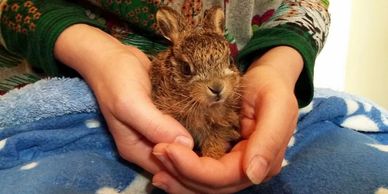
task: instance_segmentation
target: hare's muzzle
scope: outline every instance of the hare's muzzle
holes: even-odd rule
[[[211,103],[218,102],[224,99],[224,85],[221,83],[214,83],[207,86],[208,92],[207,92],[210,98]]]

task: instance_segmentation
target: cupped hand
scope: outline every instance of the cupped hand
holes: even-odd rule
[[[244,89],[241,116],[241,132],[244,139],[235,146],[230,153],[226,154],[219,160],[206,157],[198,157],[192,150],[180,145],[162,143],[155,146],[153,153],[167,170],[157,173],[153,178],[153,184],[171,193],[233,193],[254,184],[258,184],[272,177],[280,172],[286,148],[296,126],[298,111],[298,104],[293,91],[303,65],[303,61],[299,53],[290,47],[275,47],[253,63],[243,78]]]
[[[145,54],[134,47],[122,45],[119,41],[102,31],[93,27],[82,24],[78,24],[68,28],[61,34],[56,43],[55,48],[55,55],[60,61],[78,71],[87,82],[92,89],[96,97],[101,110],[121,156],[125,159],[138,165],[151,173],[155,173],[159,171],[163,168],[160,163],[152,154],[152,148],[156,143],[169,142],[174,142],[187,146],[190,150],[193,145],[192,138],[185,128],[170,116],[164,114],[157,109],[152,102],[151,97],[151,88],[150,79],[148,74],[151,63]]]
[[[148,65],[140,63],[135,56],[117,56],[119,57],[111,60],[116,62],[114,69],[106,68],[95,85],[91,83],[102,112],[108,124],[111,134],[112,134],[119,152],[123,158],[144,168],[153,174],[161,169],[151,152],[153,147],[156,143],[167,142],[175,142],[183,144],[191,149],[193,144],[189,133],[176,120],[169,116],[161,113],[154,105],[150,97],[150,79],[148,75]],[[133,49],[130,47],[127,52]]]

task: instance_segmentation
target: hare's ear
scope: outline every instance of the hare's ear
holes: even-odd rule
[[[159,8],[156,14],[156,18],[157,24],[162,35],[169,40],[173,42],[175,42],[179,37],[180,33],[184,30],[185,26],[184,17],[179,14],[178,12],[173,9],[169,7],[164,6]]]
[[[224,13],[221,7],[215,6],[205,11],[204,16],[203,25],[204,29],[210,29],[215,32],[219,34],[224,35],[224,28],[225,24]]]

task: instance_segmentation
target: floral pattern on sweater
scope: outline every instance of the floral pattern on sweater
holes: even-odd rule
[[[315,56],[322,48],[328,33],[330,19],[327,0],[252,0],[240,1],[218,0],[130,0],[126,1],[110,0],[89,0],[77,1],[55,0],[31,0],[27,1],[15,0],[1,0],[0,5],[1,27],[0,32],[2,45],[14,56],[27,58],[27,62],[32,64],[30,59],[36,59],[34,67],[42,72],[48,71],[59,75],[63,72],[56,72],[57,65],[54,59],[43,59],[51,56],[53,41],[66,26],[75,23],[86,23],[100,27],[120,40],[125,44],[130,44],[138,47],[148,54],[154,54],[164,49],[165,45],[159,43],[157,36],[157,29],[155,21],[155,14],[159,6],[164,5],[172,7],[183,14],[188,19],[188,25],[197,25],[201,23],[201,19],[205,10],[215,5],[221,6],[224,10],[226,22],[225,36],[230,42],[232,54],[236,58],[243,49],[246,56],[253,57],[249,52],[255,53],[255,49],[264,49],[259,47],[249,48],[258,36],[255,36],[267,30],[281,31],[285,30],[294,32],[302,37],[289,42],[295,48],[308,48],[299,52],[303,55],[310,53],[305,58],[305,64],[311,72],[313,68]],[[39,27],[36,22],[44,17],[56,28],[55,34],[50,33],[44,34],[45,29],[41,26],[48,27],[48,22],[41,21]],[[17,73],[3,74],[0,78],[0,91],[5,79],[14,78]],[[47,54],[42,55],[38,52],[27,50],[35,47],[31,45],[41,45],[46,44],[42,50]],[[0,59],[0,71],[10,67],[1,63],[8,61],[4,51]],[[49,42],[37,42],[36,37],[51,37]],[[21,76],[27,72],[20,71],[26,69],[31,70],[31,68],[16,68]],[[92,10],[94,5],[100,7],[102,11]],[[291,41],[283,37],[282,44]],[[66,20],[62,19],[63,13],[68,14]],[[282,39],[282,35],[277,34],[277,39]],[[311,76],[307,79],[302,79],[312,82]],[[40,61],[48,61],[41,65]],[[13,87],[6,87],[8,91]],[[56,13],[56,9],[62,11]],[[22,47],[18,43],[26,45]],[[309,45],[299,47],[298,45]]]

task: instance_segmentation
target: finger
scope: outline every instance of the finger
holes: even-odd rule
[[[173,164],[168,156],[167,151],[166,151],[169,144],[165,143],[160,143],[153,147],[153,155],[163,164],[164,168],[168,170],[172,175],[177,176],[180,174]]]
[[[248,141],[246,152],[243,165],[247,175],[251,181],[255,184],[261,183],[271,169],[272,162],[273,162],[278,154],[287,144],[292,134],[293,128],[295,128],[297,115],[297,111],[293,112],[289,111],[289,109],[283,107],[290,107],[289,102],[283,101],[277,102],[275,98],[261,99],[260,104],[256,106],[261,108],[257,110],[256,121],[256,126]]]
[[[153,185],[164,190],[168,192],[169,193],[189,193],[187,194],[194,193],[212,193],[223,194],[223,193],[227,194],[234,193],[243,189],[246,188],[252,184],[247,181],[237,185],[229,186],[218,187],[206,186],[192,182],[188,182],[185,178],[181,177],[177,177],[173,176],[166,172],[162,171],[153,176]],[[185,185],[189,185],[190,186],[185,186]]]
[[[167,168],[168,172],[158,172],[154,177],[153,181],[155,185],[169,192],[176,193],[220,193],[218,194],[225,193],[233,193],[240,190],[244,189],[252,184],[247,178],[239,180],[238,182],[224,185],[220,181],[220,184],[205,184],[194,181],[189,178],[182,175],[176,171],[170,158],[166,156],[161,157],[157,157],[162,161],[163,165]],[[188,189],[191,192],[187,192]]]
[[[278,175],[283,167],[284,161],[284,156],[287,149],[287,146],[282,146],[285,148],[281,150],[275,158],[275,159],[267,175],[266,179],[268,180],[272,178],[274,176]]]
[[[189,181],[204,185],[211,187],[223,186],[232,185],[241,181],[242,180],[247,180],[245,175],[241,168],[242,150],[237,150],[225,155],[224,157],[219,160],[217,160],[207,157],[198,157],[198,155],[192,151],[183,146],[177,144],[159,145],[159,144],[154,148],[154,152],[163,153],[167,154],[169,161],[172,165],[163,163],[167,169],[171,172],[176,176],[186,177]],[[169,167],[173,165],[173,168]]]
[[[173,150],[176,148],[182,147],[186,150],[190,151],[189,150],[180,145],[175,146],[167,144],[158,144],[154,149],[154,154],[156,154],[158,159],[162,162],[164,166],[168,171],[168,173],[164,172],[158,172],[154,177],[154,182],[156,182],[156,186],[164,189],[169,192],[185,193],[185,189],[188,189],[192,192],[197,191],[200,193],[232,193],[243,189],[251,185],[251,182],[247,178],[239,179],[234,182],[229,182],[225,176],[219,180],[213,180],[218,182],[217,183],[207,182],[203,182],[204,180],[197,181],[188,176],[183,175],[182,172],[179,172],[175,164],[168,155],[168,149],[172,149],[171,152],[178,152],[182,153],[183,150],[179,149]],[[189,165],[194,160],[186,158],[185,164]],[[192,173],[199,169],[191,169]]]
[[[240,124],[241,128],[240,132],[243,138],[247,139],[252,133],[255,129],[256,124],[256,120],[252,118],[250,118],[243,116],[240,120]]]
[[[124,102],[117,107],[116,108],[118,114],[114,115],[127,125],[135,129],[142,135],[146,138],[153,143],[170,142],[176,142],[191,148],[193,147],[193,141],[188,131],[176,120],[170,116],[165,114],[158,110],[152,102],[148,95],[133,93],[136,99],[138,99],[135,103],[128,100],[129,101]]]
[[[242,105],[240,115],[240,132],[243,138],[248,138],[255,129],[256,123],[256,119],[255,115],[256,115],[254,107],[255,107],[255,104],[252,104],[252,100],[254,102],[251,95],[245,94],[249,92],[250,91],[244,91],[245,93],[242,103]],[[256,96],[256,93],[255,95],[252,96]]]
[[[182,184],[175,178],[168,173],[164,171],[160,171],[153,176],[152,180],[152,184],[157,187],[171,194],[183,194],[181,193],[188,194],[194,194],[199,193],[186,187]]]
[[[164,169],[160,161],[156,159],[152,152],[152,148],[153,144],[147,140],[138,133],[120,122],[116,120],[108,120],[108,124],[112,135],[114,139],[119,152],[120,156],[127,160],[140,166],[147,171],[151,173],[155,173],[163,169]]]
[[[179,172],[178,172],[168,156],[166,150],[169,145],[170,144],[163,143],[159,143],[161,144],[157,144],[154,148],[153,154],[155,155],[168,171],[168,173],[163,171],[161,171],[155,174],[153,178],[153,185],[154,185],[170,193],[191,193],[189,192],[198,193],[193,191],[193,186],[191,190],[185,186],[181,183],[186,183],[188,182],[185,177],[181,176]],[[176,178],[176,177],[180,177],[181,178]]]
[[[280,152],[276,158],[276,159],[266,177],[263,181],[263,182],[267,182],[268,181],[275,176],[279,174],[284,167],[288,165],[287,161],[285,159],[285,155],[287,148],[286,146],[283,151]]]

